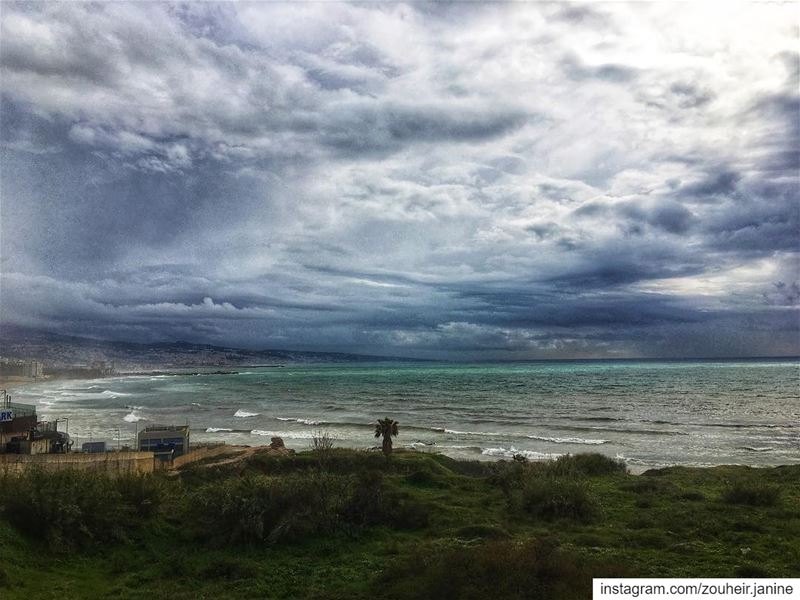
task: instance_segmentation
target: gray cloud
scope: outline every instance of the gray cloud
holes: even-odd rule
[[[720,355],[800,353],[797,331],[800,135],[797,56],[784,5],[753,5],[703,39],[689,34],[704,16],[695,6],[544,4],[305,4],[7,3],[0,18],[0,66],[3,78],[0,130],[1,319],[10,323],[111,339],[200,341],[247,346],[335,350],[457,358]]]

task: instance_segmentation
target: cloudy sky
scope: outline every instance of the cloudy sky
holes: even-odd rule
[[[1,80],[2,323],[101,338],[137,341],[186,340],[247,347],[313,349],[456,359],[647,356],[799,355],[800,118],[797,4],[686,4],[368,3],[2,3]]]

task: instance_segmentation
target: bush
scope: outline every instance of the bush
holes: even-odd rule
[[[504,494],[509,495],[514,490],[519,488],[522,484],[523,480],[526,476],[531,474],[531,469],[530,464],[524,463],[517,461],[498,461],[490,466],[490,473],[488,479],[491,484],[500,488]]]
[[[194,523],[200,536],[216,538],[232,543],[274,542],[303,533],[310,533],[333,529],[350,496],[348,479],[317,472],[302,477],[288,476],[277,478],[251,475],[243,478],[221,480],[206,484],[189,496],[186,508],[190,522]]]
[[[355,484],[353,495],[345,509],[344,518],[351,524],[358,526],[368,526],[385,525],[401,529],[417,529],[427,526],[429,522],[429,511],[427,506],[421,503],[406,493],[388,486],[384,481],[383,474],[379,471],[368,471],[359,474]]]
[[[220,579],[229,580],[251,579],[257,575],[257,569],[251,564],[227,558],[221,558],[212,561],[205,567],[201,569],[200,574],[203,579],[218,580]]]
[[[87,544],[96,540],[122,540],[122,527],[131,511],[118,490],[115,481],[103,475],[86,471],[67,471],[45,472],[36,468],[17,475],[4,477],[0,485],[0,506],[7,520],[15,527],[29,535],[43,538],[56,548]]]
[[[250,475],[243,478],[232,478],[206,483],[188,497],[185,508],[187,519],[192,524],[199,537],[216,539],[229,543],[271,543],[356,527],[383,525],[401,529],[413,529],[427,526],[429,519],[428,508],[408,494],[385,484],[381,471],[361,472],[357,478],[310,470],[302,475],[285,475],[276,478],[259,475]]]
[[[502,598],[510,600],[541,598],[567,600],[591,597],[592,577],[614,577],[631,576],[627,569],[616,564],[583,559],[576,553],[566,551],[547,541],[530,540],[521,544],[508,541],[491,542],[475,546],[450,548],[443,551],[439,548],[416,552],[412,558],[387,570],[381,578],[380,588],[387,599],[457,598],[463,600],[484,600],[488,598]]]
[[[532,516],[545,519],[567,518],[585,522],[593,519],[598,513],[597,504],[589,494],[587,485],[584,481],[574,478],[552,477],[528,477],[521,489],[519,499],[521,509]]]
[[[314,450],[290,455],[277,455],[269,453],[256,453],[246,462],[251,468],[263,473],[273,475],[298,473],[319,470],[319,456]],[[345,475],[367,470],[396,468],[393,463],[387,463],[384,456],[379,453],[332,448],[327,451],[325,458],[325,471]]]
[[[754,506],[774,506],[778,501],[781,490],[778,486],[747,479],[742,479],[729,484],[723,493],[722,498],[726,503]]]
[[[554,461],[550,461],[540,464],[544,465],[544,470],[549,474],[555,476],[574,476],[578,475],[591,476],[622,474],[627,473],[627,467],[624,461],[613,459],[599,453],[568,454],[560,457]]]
[[[312,435],[311,451],[316,455],[318,464],[320,469],[324,469],[333,451],[334,443],[334,437],[327,431],[317,430]]]
[[[665,491],[669,485],[662,480],[651,478],[641,478],[637,477],[630,481],[626,481],[619,485],[619,489],[637,494],[653,494]]]
[[[123,499],[137,515],[144,517],[152,516],[158,512],[166,495],[165,482],[161,477],[149,475],[123,475],[115,481],[116,487]]]
[[[738,566],[737,566],[734,572],[735,577],[748,578],[764,578],[769,577],[769,573],[762,566],[755,564],[750,563]]]
[[[489,481],[500,488],[508,496],[514,489],[520,489],[530,478],[559,478],[564,477],[574,479],[586,476],[590,477],[603,475],[622,474],[627,473],[627,467],[623,461],[612,459],[600,454],[577,454],[560,456],[557,460],[535,462],[524,460],[500,461],[489,467]]]
[[[503,528],[491,525],[470,525],[458,529],[455,533],[455,537],[466,540],[478,539],[493,540],[501,540],[510,539],[511,535]]]
[[[693,490],[689,490],[681,493],[679,497],[681,499],[691,501],[705,501],[705,496],[701,492]]]

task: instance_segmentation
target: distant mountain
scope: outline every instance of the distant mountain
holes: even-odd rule
[[[101,362],[114,362],[117,370],[158,369],[168,367],[268,365],[302,363],[345,363],[402,361],[409,362],[407,358],[341,353],[267,349],[253,350],[193,343],[182,341],[145,344],[132,342],[108,341],[65,335],[13,326],[0,326],[0,356],[40,360],[47,365],[58,366],[88,365]]]

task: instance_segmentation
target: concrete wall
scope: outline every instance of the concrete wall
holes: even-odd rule
[[[115,453],[87,454],[78,453],[58,454],[28,455],[4,454],[0,456],[0,473],[6,473],[10,474],[22,472],[28,468],[37,467],[47,470],[73,469],[78,470],[93,470],[102,472],[110,476],[125,474],[134,474],[151,473],[154,469],[154,458],[152,452],[117,452]]]

